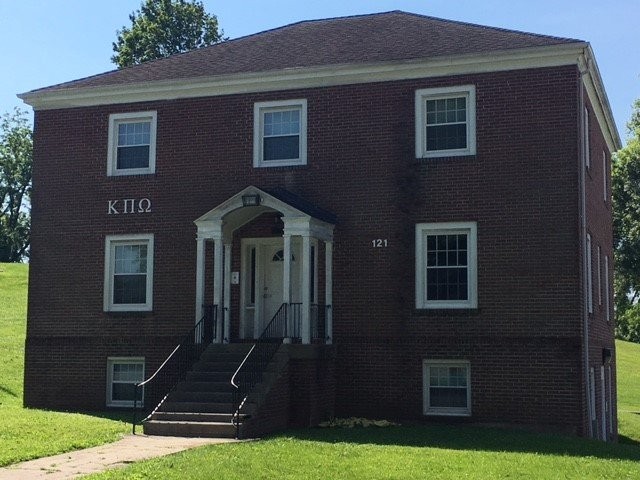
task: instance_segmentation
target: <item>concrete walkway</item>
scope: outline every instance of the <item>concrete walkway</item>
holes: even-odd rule
[[[38,459],[16,464],[0,469],[0,480],[35,480],[40,479],[55,480],[70,479],[93,473],[124,466],[130,463],[150,458],[157,457],[208,444],[224,443],[238,441],[233,439],[219,438],[196,438],[168,437],[137,435],[129,435],[116,442],[96,447]]]

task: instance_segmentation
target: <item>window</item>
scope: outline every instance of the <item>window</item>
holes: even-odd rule
[[[607,163],[607,159],[605,150],[603,148],[602,155],[602,159],[603,181],[603,199],[605,203],[607,202],[608,192],[608,187],[607,182],[608,176]]]
[[[598,293],[598,305],[601,306],[602,304],[602,278],[601,272],[602,268],[601,267],[601,248],[599,244],[597,247],[597,265],[598,273],[597,271]]]
[[[426,89],[417,90],[415,98],[416,158],[474,155],[476,151],[475,112],[475,86],[471,85],[453,87]]]
[[[105,311],[150,311],[152,307],[153,248],[153,235],[143,235],[119,236],[107,236],[105,244],[105,283],[104,306]]]
[[[462,361],[452,361],[424,360],[423,365],[423,379],[424,415],[456,415],[467,416],[471,414],[470,393],[469,363]]]
[[[124,175],[151,174],[155,172],[155,153],[157,114],[154,110],[150,112],[142,112],[115,114],[109,115],[108,164],[107,174],[111,176]]]
[[[605,318],[607,322],[610,322],[610,295],[609,272],[609,257],[605,254],[604,260],[604,264],[605,268],[604,272],[605,304]]]
[[[590,138],[589,131],[589,113],[588,108],[584,108],[583,126],[584,130],[583,135],[583,152],[585,163],[586,169],[590,168],[590,141],[589,136]]]
[[[254,104],[254,167],[302,165],[307,164],[306,153],[306,131],[307,103],[305,99],[274,102],[263,102]]]
[[[588,312],[593,314],[593,292],[592,263],[592,256],[591,235],[587,233],[586,240],[586,254],[587,286],[587,296]]]
[[[144,358],[132,357],[111,357],[107,359],[107,406],[114,407],[132,407],[135,393],[135,384],[144,381]],[[141,405],[144,397],[143,391],[145,387],[139,388],[138,397],[139,406]]]
[[[475,222],[452,222],[448,223],[424,223],[416,225],[416,308],[477,308],[477,257],[476,253],[477,229]]]

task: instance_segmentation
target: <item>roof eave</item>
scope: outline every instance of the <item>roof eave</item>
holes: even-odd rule
[[[119,85],[37,90],[20,94],[19,98],[37,110],[68,108],[211,96],[317,87],[444,76],[573,64],[577,64],[579,57],[588,45],[585,41],[575,43],[499,51],[489,53],[429,58],[424,59],[357,64],[348,64],[284,69],[280,70],[147,82]]]

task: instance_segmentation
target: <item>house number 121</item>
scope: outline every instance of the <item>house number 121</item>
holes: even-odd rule
[[[387,239],[373,239],[372,242],[372,246],[375,248],[381,248],[386,247],[388,246],[388,242]]]

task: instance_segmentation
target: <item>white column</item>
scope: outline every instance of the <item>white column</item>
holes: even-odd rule
[[[197,240],[196,275],[196,288],[195,323],[199,322],[203,316],[204,290],[205,260],[204,251],[205,239],[198,237]]]
[[[292,256],[291,247],[291,234],[283,234],[283,253],[284,257],[283,270],[283,302],[288,306],[284,308],[289,309],[289,305],[291,301],[291,260]],[[288,315],[287,318],[287,331],[288,329],[287,337],[291,337],[291,334],[293,326],[291,315],[291,311],[287,310]]]
[[[224,334],[223,343],[229,343],[230,339],[230,302],[231,268],[232,246],[231,244],[225,244],[224,247]]]
[[[332,313],[332,264],[333,242],[328,240],[325,244],[325,289],[326,329],[325,336],[326,334],[326,343],[331,345],[333,336]]]
[[[310,308],[310,286],[311,264],[310,258],[311,250],[310,237],[308,234],[302,236],[302,279],[301,286],[302,290],[301,321],[301,335],[303,344],[311,344]]]
[[[214,238],[214,284],[213,288],[214,298],[214,303],[217,307],[218,311],[215,343],[222,343],[223,309],[222,301],[223,299],[223,286],[222,282],[223,278],[223,244],[221,238]]]

